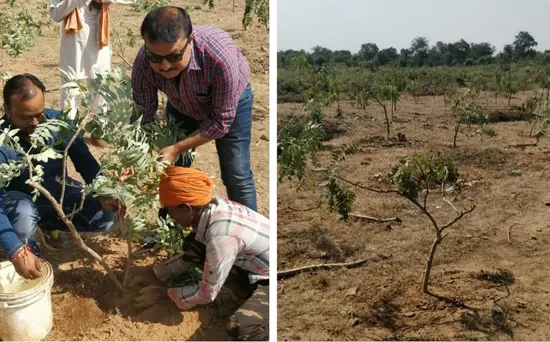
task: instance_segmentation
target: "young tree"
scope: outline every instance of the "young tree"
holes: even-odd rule
[[[337,105],[337,117],[342,117],[341,102],[341,95],[344,90],[344,85],[340,75],[338,75],[334,69],[330,74],[329,83],[329,87],[332,98],[336,101]]]
[[[465,122],[469,123],[474,122],[484,122],[486,117],[482,106],[478,103],[475,100],[479,94],[478,89],[468,89],[466,93],[458,93],[451,99],[452,103],[452,112],[456,118],[456,122],[454,131],[452,148],[456,148],[457,137],[461,125]]]
[[[465,211],[457,210],[454,205],[445,198],[447,185],[452,185],[457,183],[458,179],[458,170],[452,161],[447,157],[440,155],[422,155],[416,156],[394,166],[391,173],[392,181],[398,188],[399,194],[407,199],[417,207],[429,220],[434,230],[434,239],[428,255],[422,286],[423,293],[434,295],[429,289],[429,281],[435,255],[437,248],[448,235],[446,230],[452,226],[462,218],[474,210],[475,206]],[[441,187],[441,192],[442,200],[452,207],[456,214],[454,218],[443,224],[439,223],[430,211],[428,204],[428,196],[434,192],[430,191],[436,187]]]
[[[50,202],[63,222],[67,226],[78,246],[89,254],[102,265],[118,288],[122,289],[127,285],[131,260],[132,239],[139,230],[145,227],[146,217],[150,210],[159,207],[157,192],[157,186],[166,164],[159,161],[155,149],[149,146],[156,141],[169,141],[174,134],[171,127],[165,127],[161,130],[159,124],[153,124],[149,127],[158,133],[153,137],[140,127],[138,119],[133,125],[127,122],[133,111],[130,80],[124,68],[117,68],[106,74],[98,75],[91,85],[96,90],[91,92],[83,86],[80,86],[73,80],[63,85],[72,94],[80,94],[84,99],[75,122],[69,123],[64,113],[54,120],[49,120],[39,126],[30,137],[32,148],[26,151],[20,145],[16,130],[7,129],[0,133],[0,143],[22,156],[18,161],[0,165],[0,187],[3,187],[24,170],[28,170],[29,176],[27,182],[33,189],[34,199],[42,196]],[[71,220],[83,207],[84,199],[89,193],[98,196],[105,195],[119,199],[132,214],[128,226],[124,218],[125,212],[118,212],[118,222],[122,235],[127,240],[128,246],[127,261],[122,284],[117,278],[114,273],[101,256],[85,244]],[[109,142],[111,151],[101,157],[102,167],[100,173],[90,185],[83,185],[80,206],[67,213],[63,209],[65,186],[72,186],[66,180],[67,172],[63,172],[59,181],[62,187],[59,198],[54,197],[43,185],[43,163],[51,159],[62,159],[62,165],[66,170],[68,152],[76,138],[87,132],[96,134]],[[94,99],[91,94],[104,97],[108,103],[109,109],[106,116],[90,112],[90,105]],[[60,151],[60,144],[65,142],[64,148]],[[71,75],[65,74],[66,78],[70,79]],[[37,148],[40,152],[34,153]]]
[[[389,137],[391,124],[388,113],[386,101],[390,101],[397,96],[394,91],[394,87],[390,86],[377,86],[373,77],[365,77],[359,76],[350,83],[349,94],[353,101],[359,104],[364,108],[369,105],[369,101],[373,101],[380,105],[384,112],[384,114],[386,125],[387,136]],[[392,103],[392,109],[393,107],[393,101]]]
[[[417,155],[402,161],[392,167],[390,174],[390,183],[398,189],[377,189],[347,180],[337,174],[341,163],[347,156],[358,152],[358,144],[343,145],[339,150],[333,152],[332,162],[328,172],[323,195],[331,210],[337,211],[343,220],[347,221],[356,197],[356,193],[340,184],[345,183],[361,189],[376,193],[397,194],[405,198],[415,205],[430,222],[434,233],[434,238],[427,259],[422,285],[422,291],[427,294],[437,296],[429,290],[429,282],[434,259],[438,247],[449,234],[447,230],[455,224],[466,215],[475,210],[475,205],[466,210],[459,210],[445,197],[449,185],[459,188],[458,169],[452,160],[447,156],[438,153],[434,154]],[[440,223],[430,210],[428,200],[431,194],[435,193],[438,187],[441,192],[441,200],[454,209],[455,217],[444,224]]]
[[[502,80],[503,84],[503,89],[508,95],[508,105],[512,104],[511,103],[512,96],[516,94],[518,90],[517,82],[516,81],[512,75],[511,70],[512,69],[508,69],[508,71],[504,76]]]

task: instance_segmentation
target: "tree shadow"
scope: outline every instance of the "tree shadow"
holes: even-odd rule
[[[463,328],[484,333],[491,338],[495,338],[499,333],[503,333],[513,338],[514,334],[507,314],[503,309],[497,306],[493,306],[491,309],[479,310],[481,309],[472,310],[462,313],[459,320]]]
[[[231,340],[231,339],[226,329],[228,318],[222,317],[217,317],[210,312],[206,307],[197,308],[197,312],[199,313],[199,320],[201,324],[200,328],[196,330],[194,334],[190,336],[188,340],[193,341],[227,341]]]
[[[487,309],[473,309],[462,314],[459,321],[465,329],[477,331],[484,333],[493,339],[498,333],[503,333],[512,338],[514,334],[512,327],[510,323],[511,317],[510,311],[498,303],[512,295],[508,286],[513,285],[516,280],[514,274],[509,270],[500,268],[495,271],[487,271],[483,270],[479,272],[472,274],[473,278],[499,286],[504,288],[507,294],[495,300],[493,308]]]
[[[394,302],[397,292],[393,293],[384,293],[371,304],[369,306],[366,312],[357,314],[354,315],[360,320],[357,323],[381,327],[387,329],[393,333],[397,332],[400,328],[399,320],[400,312],[401,311],[398,305]]]
[[[398,329],[397,321],[398,319],[399,307],[388,298],[383,298],[378,301],[372,307],[373,311],[369,320],[369,323],[381,326],[393,332]]]

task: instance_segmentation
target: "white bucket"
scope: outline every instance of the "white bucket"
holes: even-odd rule
[[[53,272],[52,267],[47,261],[40,259],[42,267],[41,277],[33,280],[28,280],[23,278],[17,274],[11,262],[8,261],[0,262],[0,339],[4,341],[11,340],[40,340],[47,336],[52,329],[53,323],[51,296],[51,290],[53,283]]]

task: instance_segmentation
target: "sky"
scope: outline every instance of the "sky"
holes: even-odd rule
[[[426,37],[431,47],[438,41],[455,42],[463,38],[468,42],[489,42],[500,52],[505,44],[511,44],[519,31],[528,31],[538,43],[537,50],[550,49],[550,0],[544,0],[312,0],[278,0],[277,26],[278,50],[294,49],[310,51],[316,44],[333,50],[348,50],[355,54],[363,43],[374,42],[381,49],[391,47],[398,49],[410,47],[411,41],[418,36]]]

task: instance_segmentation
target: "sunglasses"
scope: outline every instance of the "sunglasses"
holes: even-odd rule
[[[189,44],[192,39],[192,34],[187,40],[187,41],[180,53],[173,53],[169,55],[163,56],[154,54],[146,50],[146,56],[148,60],[152,63],[160,63],[165,59],[170,63],[176,63],[181,61],[186,51]]]

